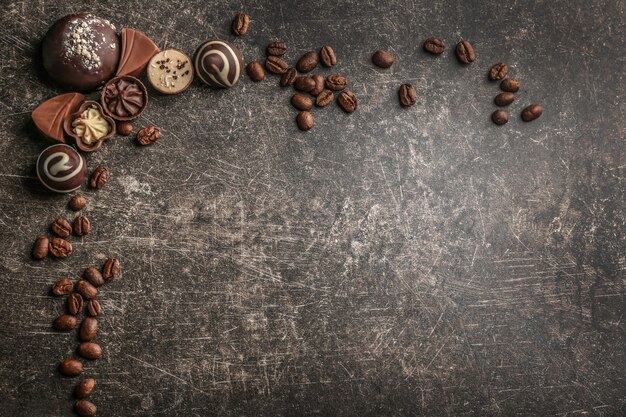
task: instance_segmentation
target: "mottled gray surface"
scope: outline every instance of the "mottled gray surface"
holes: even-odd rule
[[[85,373],[99,380],[93,400],[105,416],[332,416],[543,416],[626,415],[625,192],[624,1],[463,2],[426,0],[287,2],[261,1],[153,1],[150,8],[136,2],[4,1],[0,18],[1,68],[0,82],[0,414],[4,416],[71,416],[73,380],[60,378],[55,367],[76,348],[76,336],[52,332],[50,323],[64,308],[61,300],[48,296],[49,284],[115,254],[125,265],[122,278],[104,288],[101,298],[106,314],[100,322],[104,359],[87,364]],[[208,38],[230,38],[230,18],[241,9],[253,16],[249,35],[235,40],[247,60],[262,58],[265,44],[276,37],[288,42],[290,63],[306,50],[331,43],[339,56],[337,71],[347,76],[360,100],[359,111],[347,116],[335,106],[315,111],[316,127],[306,134],[297,131],[289,91],[280,89],[274,76],[257,85],[245,78],[231,91],[213,91],[196,84],[182,96],[152,96],[148,109],[135,127],[156,123],[165,131],[161,142],[139,149],[130,138],[117,138],[88,158],[90,170],[102,162],[112,169],[112,180],[102,192],[86,191],[94,233],[75,242],[75,255],[64,261],[33,262],[29,257],[31,243],[57,215],[72,216],[65,208],[67,197],[44,192],[32,174],[35,157],[47,144],[34,130],[28,113],[41,101],[61,92],[42,77],[37,62],[37,43],[53,20],[71,11],[92,10],[118,25],[142,29],[162,47],[177,47],[189,53]],[[491,63],[506,61],[523,84],[508,125],[496,128],[489,120],[498,86],[485,78]],[[421,41],[432,35],[442,36],[450,46],[462,37],[473,40],[479,57],[471,67],[460,66],[449,51],[437,59],[420,51]],[[409,110],[399,108],[396,92],[401,82],[415,83],[420,103]],[[382,71],[369,64],[372,51],[384,47],[397,57],[393,68]],[[545,116],[530,125],[518,119],[522,107],[532,102],[544,103]]]

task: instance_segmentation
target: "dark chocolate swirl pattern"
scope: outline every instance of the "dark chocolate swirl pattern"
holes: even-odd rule
[[[206,42],[197,49],[194,58],[194,65],[196,72],[202,81],[207,84],[215,87],[228,88],[232,87],[240,78],[243,64],[242,55],[237,47],[227,42],[215,40]]]

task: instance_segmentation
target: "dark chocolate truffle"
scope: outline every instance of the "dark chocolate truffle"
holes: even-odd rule
[[[61,144],[57,144],[47,148],[39,155],[36,166],[37,175],[42,184],[47,188],[58,193],[67,193],[78,189],[84,182],[86,175],[86,164],[84,158],[73,148],[67,145]]]
[[[239,79],[241,75],[243,67],[243,59],[241,53],[238,48],[229,42],[218,40],[204,42],[196,51],[193,60],[196,73],[204,83],[214,87],[229,88],[233,86]]]
[[[145,87],[139,79],[131,76],[121,76],[113,79],[108,82],[103,89],[101,95],[101,103],[106,113],[111,117],[117,120],[125,121],[132,120],[140,116],[146,108],[147,102],[147,92]]]
[[[49,30],[43,39],[42,48],[43,65],[53,80],[63,87],[73,90],[84,92],[92,91],[112,77],[116,70],[118,65],[120,54],[119,40],[114,27],[109,21],[89,13],[80,13],[66,16],[57,21]]]

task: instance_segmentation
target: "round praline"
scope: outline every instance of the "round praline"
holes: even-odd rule
[[[49,147],[42,151],[37,160],[36,167],[37,176],[43,185],[50,190],[59,193],[67,193],[75,190],[81,187],[86,177],[86,163],[84,159],[73,147],[62,144],[57,144]]]
[[[120,56],[119,40],[114,26],[107,20],[89,13],[79,13],[65,16],[54,23],[45,36],[42,43],[42,50],[43,66],[54,81],[63,87],[77,91],[86,92],[94,90],[113,76],[117,68]]]
[[[243,59],[240,50],[234,45],[226,41],[218,40],[213,40],[206,42],[199,46],[195,53],[193,58],[195,71],[199,78],[205,83],[213,87],[226,88],[230,88],[240,79],[243,68]]]

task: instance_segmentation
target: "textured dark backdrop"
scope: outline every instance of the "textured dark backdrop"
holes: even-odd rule
[[[257,1],[114,1],[92,4],[74,1],[4,1],[0,21],[0,239],[0,416],[71,416],[73,380],[60,378],[55,367],[76,348],[75,336],[51,331],[51,322],[63,309],[62,301],[47,296],[49,285],[113,254],[123,259],[124,277],[104,288],[100,341],[105,350],[104,359],[87,365],[85,373],[99,380],[93,400],[105,416],[306,416],[406,416],[624,415],[626,411],[625,227],[626,146],[624,140],[624,1],[467,2],[414,0],[297,2]],[[31,243],[57,215],[66,215],[67,197],[44,192],[33,175],[33,162],[46,144],[35,132],[28,113],[41,101],[61,92],[45,80],[37,66],[37,43],[54,20],[70,12],[89,10],[112,20],[117,25],[142,29],[162,47],[177,47],[191,54],[199,43],[210,38],[233,39],[229,30],[231,16],[243,9],[253,17],[249,35],[235,40],[247,60],[261,59],[267,42],[278,37],[288,42],[290,63],[306,50],[331,43],[339,56],[336,71],[347,75],[361,102],[358,112],[348,116],[335,106],[315,111],[316,127],[308,133],[297,132],[289,91],[278,88],[275,76],[257,85],[245,78],[232,91],[213,91],[196,84],[182,96],[152,96],[147,112],[134,126],[156,123],[164,130],[163,139],[150,148],[138,148],[130,138],[117,138],[87,159],[90,169],[103,162],[112,170],[112,179],[102,192],[86,191],[94,233],[76,242],[75,255],[64,261],[33,262],[29,257]],[[506,61],[523,84],[507,126],[497,128],[489,120],[498,86],[485,78],[491,63]],[[469,67],[460,66],[449,51],[437,59],[420,51],[421,41],[432,35],[442,36],[450,46],[463,37],[474,41],[479,59]],[[416,85],[420,103],[409,110],[399,108],[396,92],[403,81]],[[397,57],[393,68],[383,71],[369,64],[372,51],[384,47]],[[529,125],[519,121],[520,109],[533,101],[545,104],[545,116]]]

